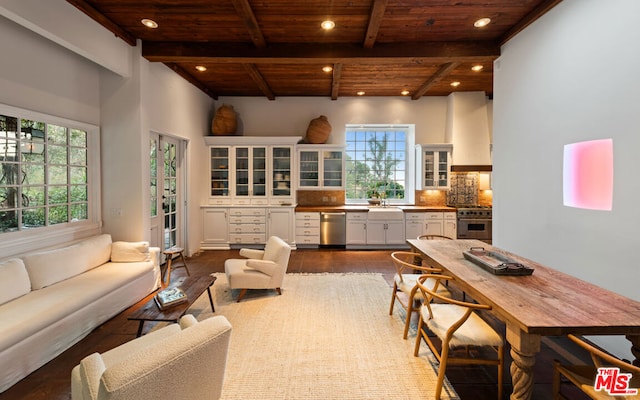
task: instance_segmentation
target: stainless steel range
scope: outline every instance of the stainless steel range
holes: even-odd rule
[[[492,238],[492,208],[487,206],[473,206],[465,207],[457,206],[457,239],[477,239],[491,244]]]

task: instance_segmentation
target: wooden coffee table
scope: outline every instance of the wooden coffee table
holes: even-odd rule
[[[206,290],[208,294],[212,312],[215,312],[210,287],[213,285],[217,278],[211,275],[199,277],[188,277],[182,281],[178,280],[175,284],[169,287],[179,287],[187,294],[187,302],[181,303],[161,311],[153,297],[140,308],[127,317],[130,320],[139,320],[139,325],[136,337],[141,336],[145,321],[157,321],[176,322],[184,315],[189,308],[202,294]]]

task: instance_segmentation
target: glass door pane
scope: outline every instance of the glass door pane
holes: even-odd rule
[[[267,164],[266,161],[266,147],[255,147],[251,149],[253,154],[252,159],[252,196],[266,196],[266,176],[267,178],[266,169]]]
[[[290,196],[291,194],[291,147],[272,147],[272,168],[273,196]]]
[[[211,169],[210,173],[211,185],[211,196],[229,196],[229,148],[223,147],[219,148],[213,146],[210,150],[210,161]]]
[[[435,187],[435,152],[431,151],[424,151],[424,187]]]
[[[326,187],[342,187],[342,151],[324,151],[323,154],[323,185]]]
[[[235,149],[235,196],[240,197],[249,196],[249,148],[245,147],[240,147]]]
[[[318,187],[319,183],[319,155],[318,151],[300,151],[300,180],[299,185],[302,187]]]

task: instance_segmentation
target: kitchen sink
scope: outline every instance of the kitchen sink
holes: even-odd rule
[[[373,220],[403,220],[404,216],[403,212],[400,208],[394,207],[370,207],[368,213],[368,219]]]

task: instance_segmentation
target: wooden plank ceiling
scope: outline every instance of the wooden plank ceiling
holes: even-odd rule
[[[483,91],[493,96],[493,62],[499,55],[502,44],[560,2],[559,0],[231,0],[66,0],[132,46],[141,40],[143,57],[152,62],[162,62],[215,99],[221,96],[265,96],[270,99],[282,96],[321,96],[336,99],[342,96],[357,96],[360,91],[366,96],[399,96],[404,89],[413,100],[425,96],[443,96],[455,91]],[[474,27],[474,22],[481,18],[491,18],[491,24],[481,28]],[[335,21],[335,29],[324,31],[320,23],[325,20]],[[152,30],[141,23],[144,18],[157,22],[158,27]],[[475,65],[483,66],[479,73],[470,69]],[[206,71],[195,70],[197,66],[206,66]],[[323,72],[325,66],[333,67],[331,72]]]

